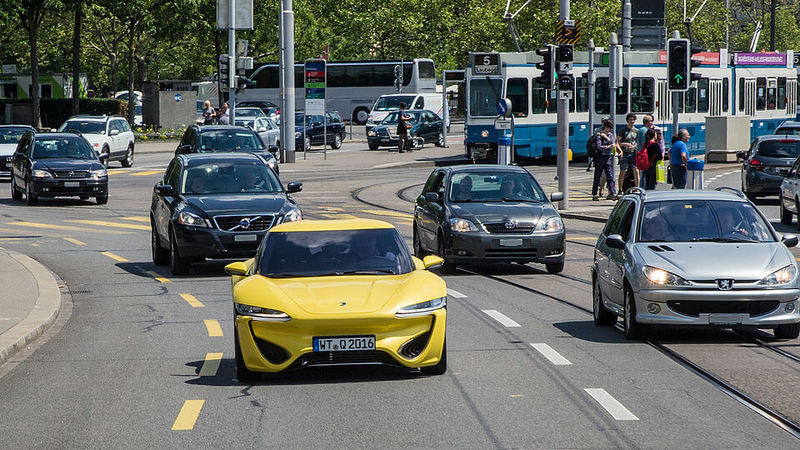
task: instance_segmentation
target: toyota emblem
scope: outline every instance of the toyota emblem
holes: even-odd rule
[[[243,229],[247,229],[251,226],[251,222],[249,218],[242,218],[239,223],[239,226]]]
[[[716,279],[717,285],[719,290],[730,290],[732,289],[734,284],[734,280],[732,279],[718,279],[717,281]]]
[[[517,224],[516,222],[512,220],[509,220],[504,223],[505,228],[510,230],[516,228]]]

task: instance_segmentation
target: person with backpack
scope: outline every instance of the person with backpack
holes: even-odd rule
[[[598,190],[601,180],[602,173],[605,172],[609,191],[607,199],[612,200],[617,199],[614,177],[613,157],[617,152],[619,148],[617,144],[613,130],[614,124],[608,119],[602,120],[602,128],[600,132],[593,135],[594,141],[594,149],[593,147],[595,169],[594,178],[592,189],[592,201],[599,201]]]
[[[644,147],[637,154],[635,162],[638,169],[642,171],[642,182],[645,190],[654,190],[656,185],[656,163],[662,159],[661,149],[658,140],[658,134],[654,129],[650,129],[645,133],[644,140]]]
[[[622,155],[619,160],[620,165],[619,184],[622,188],[623,193],[625,190],[625,178],[632,175],[634,182],[633,186],[639,186],[639,174],[634,165],[634,159],[639,147],[638,143],[639,131],[635,126],[637,116],[633,113],[629,113],[626,117],[627,126],[620,131],[617,137],[617,140],[622,151]]]

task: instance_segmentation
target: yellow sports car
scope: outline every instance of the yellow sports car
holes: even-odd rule
[[[420,369],[423,374],[443,374],[446,370],[446,286],[442,279],[425,269],[443,262],[438,256],[428,256],[422,261],[412,256],[404,240],[391,224],[377,220],[356,219],[352,220],[307,220],[285,223],[274,227],[266,234],[253,259],[228,264],[225,269],[232,277],[235,353],[238,377],[242,382],[252,379],[260,372],[276,372],[312,366],[379,364]]]

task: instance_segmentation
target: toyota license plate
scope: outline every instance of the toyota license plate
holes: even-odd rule
[[[375,336],[342,336],[338,337],[313,337],[313,352],[344,351],[375,350]]]
[[[64,187],[80,187],[80,182],[65,182],[63,183]]]
[[[249,234],[245,235],[235,235],[234,238],[235,242],[253,242],[257,240],[257,235]]]
[[[523,240],[521,239],[500,239],[499,241],[499,245],[505,247],[518,247],[523,245]]]

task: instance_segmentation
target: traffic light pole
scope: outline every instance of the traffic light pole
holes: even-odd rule
[[[558,185],[558,190],[564,194],[563,199],[559,203],[559,210],[567,210],[569,207],[569,171],[569,98],[562,98],[559,93],[557,103],[557,163]],[[559,0],[560,9],[559,20],[569,20],[570,6],[569,0]],[[551,86],[556,90],[559,86]]]
[[[228,7],[229,18],[228,43],[229,65],[230,74],[229,79],[235,79],[236,67],[236,46],[235,29],[236,7],[236,2],[233,0],[228,0]],[[229,123],[234,126],[235,112],[235,105],[236,89],[228,80],[229,88]]]
[[[681,95],[683,95],[683,92],[672,92],[672,136],[677,135],[679,124],[679,100]],[[680,35],[679,31],[675,30],[672,35],[672,39],[680,39]],[[689,81],[686,82],[691,82],[691,74],[686,74],[689,76]],[[666,136],[665,139],[666,142]]]

